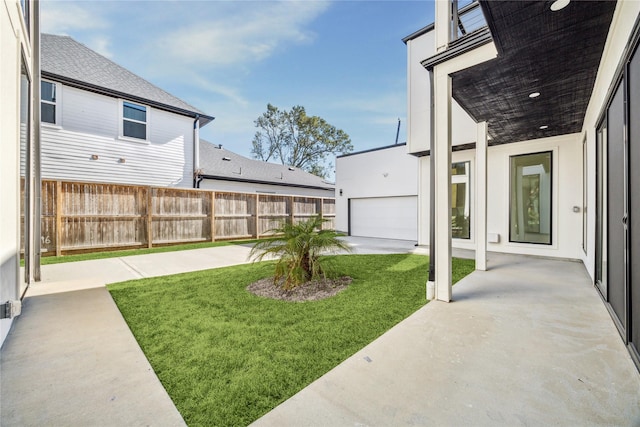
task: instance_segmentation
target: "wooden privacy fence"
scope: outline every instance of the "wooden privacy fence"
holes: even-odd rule
[[[207,190],[136,186],[112,184],[54,181],[42,180],[42,233],[41,240],[43,255],[60,255],[72,252],[90,252],[120,248],[147,247],[181,243],[212,241],[230,239],[245,239],[266,237],[282,220],[297,222],[320,214],[325,220],[324,229],[335,228],[335,199],[299,196],[221,192]]]

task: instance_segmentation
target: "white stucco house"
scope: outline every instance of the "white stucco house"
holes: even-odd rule
[[[437,0],[435,22],[405,38],[408,55],[408,152],[418,158],[418,243],[430,246],[434,260],[429,279],[434,299],[451,301],[451,247],[463,247],[476,250],[476,269],[486,270],[486,252],[493,251],[570,259],[583,263],[636,363],[640,367],[640,192],[640,153],[640,103],[640,2],[629,0],[607,1],[493,1],[465,2]],[[469,239],[454,238],[459,231],[460,189],[454,185],[461,171],[467,175]]]
[[[402,143],[336,156],[336,229],[353,236],[384,238],[417,241],[418,231],[418,159],[408,154],[406,143]]]
[[[0,90],[2,96],[0,100],[0,234],[0,347],[4,342],[14,318],[20,313],[20,302],[29,284],[39,278],[39,202],[38,131],[39,111],[38,107],[39,91],[39,3],[14,0],[3,0],[0,4]],[[20,252],[24,253],[25,264],[24,275],[20,274]],[[24,247],[21,248],[21,232],[24,236]],[[23,206],[24,216],[19,215]]]
[[[318,197],[333,198],[335,191],[335,185],[317,176],[298,168],[251,159],[228,150],[219,144],[213,144],[205,140],[201,140],[199,146],[199,162],[200,168],[196,184],[197,188],[221,191]]]
[[[42,178],[65,180],[193,188],[194,184],[200,128],[211,122],[214,118],[172,95],[71,38],[67,36],[42,34],[42,55],[41,112]]]

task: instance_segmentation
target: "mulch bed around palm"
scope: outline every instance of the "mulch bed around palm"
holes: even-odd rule
[[[275,284],[273,278],[265,278],[251,284],[247,287],[248,291],[259,296],[273,299],[277,299],[296,302],[313,301],[325,299],[335,295],[348,287],[348,285],[352,282],[352,278],[347,276],[333,279],[322,279],[310,281],[300,285],[291,290],[284,290],[280,284]]]

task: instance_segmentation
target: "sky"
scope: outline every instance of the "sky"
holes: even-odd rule
[[[250,158],[251,142],[257,129],[254,122],[266,109],[268,102],[286,111],[297,104],[305,107],[307,114],[319,116],[349,135],[355,152],[395,144],[397,121],[401,120],[399,142],[406,142],[407,87],[406,78],[407,70],[406,48],[402,38],[433,22],[434,5],[432,0],[394,1],[374,0],[300,1],[160,1],[96,0],[90,1],[42,0],[41,5],[41,32],[69,36],[216,119],[201,130],[201,137]]]

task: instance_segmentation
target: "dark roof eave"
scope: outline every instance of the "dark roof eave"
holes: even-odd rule
[[[483,27],[468,35],[454,43],[452,43],[448,49],[422,61],[421,63],[426,69],[431,70],[433,67],[463,54],[493,41],[492,35],[490,31],[489,27]]]
[[[222,176],[203,174],[199,176],[204,179],[219,180],[224,181],[239,182],[243,182],[255,184],[264,184],[280,186],[289,187],[301,188],[322,190],[329,191],[335,191],[335,187],[324,187],[308,185],[288,183],[268,181],[261,180],[240,178]]]
[[[203,127],[215,119],[215,117],[207,115],[198,111],[192,111],[151,100],[141,97],[109,89],[53,73],[42,70],[41,75],[42,77],[60,82],[69,86],[112,97],[121,98],[141,103],[166,111],[194,118],[200,117],[200,127]]]
[[[403,38],[402,41],[405,44],[409,41],[419,37],[435,29],[435,23],[432,23],[428,25]]]
[[[356,155],[368,153],[378,151],[394,148],[395,147],[405,146],[408,144],[405,142],[401,143],[386,146],[369,149],[356,152],[348,153],[336,156],[336,158],[342,158]]]

